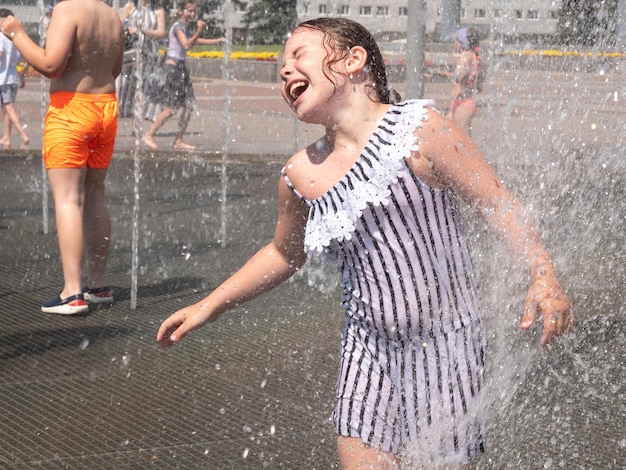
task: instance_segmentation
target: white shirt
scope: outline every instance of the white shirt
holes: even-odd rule
[[[5,35],[0,33],[0,85],[19,84],[19,76],[16,67],[21,57],[19,52],[13,44]]]

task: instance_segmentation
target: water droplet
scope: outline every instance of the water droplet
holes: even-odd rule
[[[221,370],[221,364],[217,363],[215,365],[215,370]]]
[[[84,338],[81,342],[80,344],[80,348],[81,350],[85,350],[89,345],[89,340],[88,338]]]
[[[242,457],[244,458],[242,459],[247,459],[249,453],[249,449],[247,448],[246,448],[243,453]]]

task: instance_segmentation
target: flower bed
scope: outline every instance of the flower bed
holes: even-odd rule
[[[275,62],[278,60],[279,52],[248,52],[239,51],[229,53],[229,60],[245,60],[266,61]],[[194,58],[224,59],[224,51],[188,51],[186,56]]]
[[[626,58],[626,53],[616,52],[593,52],[587,51],[565,50],[527,50],[513,50],[500,53],[500,55],[525,56],[559,57],[587,57],[592,58],[596,57],[601,58]]]

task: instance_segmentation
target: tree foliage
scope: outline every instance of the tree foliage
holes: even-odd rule
[[[295,26],[297,21],[296,0],[261,0],[249,6],[244,15],[243,20],[249,32],[248,42],[259,44],[271,44],[282,43],[287,35]],[[234,0],[239,4],[238,0]]]
[[[297,23],[296,0],[260,0],[255,2],[238,0],[231,0],[240,8],[245,9],[243,21],[247,31],[246,42],[258,44],[274,44],[284,42],[285,37]],[[205,36],[212,37],[223,35],[223,24],[215,18],[214,12],[225,3],[221,0],[195,0],[199,12],[198,17],[206,21],[208,25]],[[177,9],[180,0],[162,0],[167,12]]]
[[[617,9],[617,0],[563,0],[558,16],[557,31],[558,38],[560,43],[568,45],[603,46],[615,45]]]

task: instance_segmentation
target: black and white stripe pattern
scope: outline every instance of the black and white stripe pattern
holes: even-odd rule
[[[371,446],[398,454],[436,435],[431,457],[424,455],[421,459],[456,456],[463,461],[469,460],[483,445],[480,419],[471,419],[473,402],[482,385],[485,347],[480,304],[457,205],[453,194],[431,188],[416,177],[405,162],[415,144],[414,131],[426,117],[427,101],[408,101],[392,107],[370,139],[359,160],[340,182],[320,198],[308,202],[310,209],[305,246],[310,253],[321,251],[339,267],[343,283],[343,303],[346,313],[341,362],[334,418],[339,435],[359,437]]]
[[[484,332],[479,325],[462,328],[456,331],[421,340],[408,341],[387,341],[351,322],[348,317],[345,324],[337,392],[337,401],[333,416],[337,434],[360,438],[370,446],[398,455],[402,455],[420,465],[438,465],[469,462],[484,449],[482,410],[478,399],[483,383],[485,344]]]

